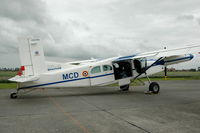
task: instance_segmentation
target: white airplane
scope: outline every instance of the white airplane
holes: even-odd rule
[[[40,39],[34,38],[28,38],[24,39],[20,39],[19,51],[21,63],[21,67],[18,75],[8,80],[12,81],[17,82],[18,86],[17,90],[10,94],[10,98],[15,99],[19,95],[38,88],[56,88],[79,87],[88,87],[110,85],[108,84],[118,83],[120,90],[125,91],[129,91],[129,84],[142,77],[147,77],[149,84],[149,91],[155,94],[159,93],[160,88],[158,83],[154,82],[151,82],[148,76],[164,70],[166,66],[183,62],[189,61],[195,57],[191,54],[199,51],[200,45],[196,45],[179,48],[171,49],[165,49],[157,51],[136,54],[127,56],[115,57],[110,58],[101,60],[94,59],[82,61],[63,63],[59,63],[45,62],[43,47]]]

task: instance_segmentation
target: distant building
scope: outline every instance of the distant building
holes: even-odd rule
[[[177,70],[174,68],[168,68],[167,70],[171,72],[175,72]]]

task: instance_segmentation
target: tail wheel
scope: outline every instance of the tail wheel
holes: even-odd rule
[[[152,82],[149,86],[149,91],[150,91],[155,94],[158,94],[160,90],[160,87],[158,83],[156,82]]]
[[[128,91],[129,89],[129,85],[122,85],[124,86],[120,86],[120,90],[123,91]]]

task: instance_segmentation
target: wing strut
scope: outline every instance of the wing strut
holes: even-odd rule
[[[136,79],[143,74],[144,74],[148,77],[147,78],[149,81],[150,83],[150,80],[148,76],[147,75],[146,71],[153,66],[163,59],[165,57],[161,57],[153,63],[142,71],[142,72],[135,77],[134,80]]]
[[[160,61],[166,57],[161,57],[149,66],[147,67],[133,79],[133,81],[137,79],[137,78],[143,74],[145,74],[145,75],[149,82],[149,90],[144,93],[149,94],[153,94],[151,93],[155,94],[158,94],[160,89],[160,87],[158,83],[156,82],[151,82],[151,81],[146,72],[147,70],[156,64]]]

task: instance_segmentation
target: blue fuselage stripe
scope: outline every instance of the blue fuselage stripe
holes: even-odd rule
[[[115,73],[109,73],[107,74],[99,75],[90,77],[78,78],[76,79],[66,80],[54,82],[42,84],[30,86],[24,87],[19,88],[21,89],[32,88],[45,86],[50,85],[62,83],[67,82],[78,81],[79,80],[90,79],[102,77],[112,75]]]

